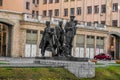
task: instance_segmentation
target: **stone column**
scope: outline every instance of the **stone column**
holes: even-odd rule
[[[94,57],[96,54],[96,44],[97,46],[96,41],[97,36],[94,36]]]
[[[39,56],[39,50],[40,38],[40,30],[36,31],[38,32],[37,35],[37,51],[36,56]]]
[[[77,55],[76,54],[76,49],[75,51],[76,47],[76,40],[77,36],[76,38],[77,35],[75,35],[73,42],[73,56]]]
[[[109,33],[106,37],[105,44],[104,42],[105,45],[106,53],[108,53],[108,51],[110,48],[110,43],[111,45],[110,40],[110,35]]]
[[[22,57],[25,57],[25,51],[26,39],[26,30],[25,29],[21,29],[21,37],[20,44],[21,48],[20,46],[21,50],[20,51]]]
[[[107,53],[108,51],[108,44],[109,46],[108,42],[109,43],[108,39],[109,41],[109,37],[104,37],[104,53]]]
[[[87,44],[87,35],[85,35],[85,39],[83,40],[85,40],[84,45],[84,58],[86,56],[86,52]]]

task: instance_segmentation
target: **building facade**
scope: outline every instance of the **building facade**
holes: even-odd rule
[[[41,4],[40,2],[40,15],[46,16],[50,16],[57,17],[65,19],[69,19],[69,16],[72,15],[76,16],[76,20],[80,21],[79,25],[80,24],[83,24],[87,26],[92,26],[102,24],[102,25],[106,25],[107,26],[106,31],[107,30],[109,34],[110,31],[109,38],[109,45],[107,50],[111,52],[113,53],[111,54],[119,54],[119,44],[118,46],[119,40],[119,33],[120,32],[115,29],[117,29],[119,30],[120,22],[120,1],[118,0],[40,0]],[[112,27],[107,27],[109,26],[111,26]],[[100,44],[99,42],[98,44]],[[113,33],[115,34],[112,34]]]
[[[33,17],[35,17],[39,15],[39,0],[14,0],[14,2],[11,0],[0,0],[0,9],[3,10],[10,11],[14,12],[12,11],[17,12],[26,13],[33,14]]]
[[[82,21],[88,22],[87,23],[87,25],[92,25],[92,23],[96,23],[109,25],[116,26],[120,26],[119,21],[120,23],[119,17],[120,19],[120,9],[119,4],[120,6],[120,1],[118,0],[40,0],[40,15],[46,16],[50,16],[50,15],[54,17],[67,18],[68,20],[70,15],[75,15],[77,20]]]
[[[79,24],[76,26],[78,27],[76,36],[75,36],[73,44],[72,55],[76,57],[84,57],[93,58],[95,54],[96,55],[100,53],[107,53],[109,52],[114,54],[114,58],[116,59],[120,59],[120,38],[119,17],[119,1],[117,0],[15,0],[15,4],[11,4],[10,0],[0,0],[0,51],[0,56],[17,57],[32,57],[41,56],[39,46],[42,35],[42,33],[45,27],[45,22],[49,20],[51,21],[51,26],[54,27],[56,26],[59,20],[63,20],[63,27],[68,20],[70,15],[75,15],[76,17],[75,19],[79,21]],[[45,57],[46,56],[51,56],[51,53],[46,51]]]

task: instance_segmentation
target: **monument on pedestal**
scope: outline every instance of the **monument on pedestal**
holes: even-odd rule
[[[66,57],[72,57],[71,53],[73,45],[72,44],[74,37],[76,33],[76,31],[77,27],[76,29],[77,22],[78,21],[74,20],[75,16],[70,16],[70,21],[66,23],[64,29],[62,27],[63,22],[61,21],[59,21],[59,23],[54,29],[50,27],[50,23],[48,20],[46,23],[46,28],[44,30],[42,39],[39,48],[40,46],[41,50],[42,57],[44,57],[45,51],[45,50],[49,50],[52,51],[52,57],[56,56],[63,57],[61,56]]]
[[[59,24],[54,28],[52,28],[50,27],[50,23],[48,20],[46,23],[46,28],[44,30],[42,39],[39,48],[40,46],[41,50],[42,57],[36,57],[34,62],[37,64],[39,64],[48,66],[57,67],[55,66],[61,67],[61,66],[65,68],[75,75],[80,78],[85,78],[89,77],[90,78],[95,76],[95,64],[91,62],[88,62],[88,58],[77,58],[72,56],[71,53],[73,45],[72,44],[74,37],[76,33],[77,27],[76,28],[77,22],[78,21],[74,20],[75,16],[70,16],[70,21],[66,23],[64,28],[62,27],[62,23],[64,22],[60,21],[59,20]],[[45,50],[51,51],[52,53],[52,57],[45,57]]]

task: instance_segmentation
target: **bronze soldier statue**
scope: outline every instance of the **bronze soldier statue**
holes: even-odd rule
[[[65,40],[64,44],[65,50],[64,52],[66,56],[71,56],[72,47],[72,43],[75,35],[76,33],[76,29],[77,21],[74,20],[75,16],[70,16],[70,21],[66,23],[64,30],[65,30]]]
[[[41,52],[42,56],[44,56],[45,50],[49,50],[52,51],[52,55],[54,56],[58,55],[56,56],[71,56],[72,47],[72,43],[75,35],[76,33],[76,28],[77,22],[78,21],[74,20],[75,16],[70,16],[70,21],[66,23],[64,30],[63,30],[62,26],[63,22],[61,21],[59,21],[59,25],[54,28],[56,29],[50,28],[50,23],[48,20],[46,23],[46,28],[44,30],[42,39],[39,47],[41,48]],[[57,55],[55,51],[55,50],[57,49]]]
[[[48,47],[52,52],[52,55],[55,55],[55,52],[53,44],[53,36],[54,32],[52,28],[50,26],[50,22],[48,21],[46,21],[46,28],[44,30],[42,39],[39,47],[41,48],[41,53],[43,57],[45,53],[45,49],[46,51]]]
[[[55,39],[57,50],[57,56],[62,56],[62,50],[63,42],[64,38],[63,40],[64,35],[63,37],[64,33],[62,26],[63,22],[61,21],[60,20],[58,26],[55,27]]]

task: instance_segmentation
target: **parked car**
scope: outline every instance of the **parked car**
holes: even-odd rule
[[[111,60],[112,58],[109,54],[101,53],[99,54],[95,56],[94,55],[94,59],[105,60]]]

